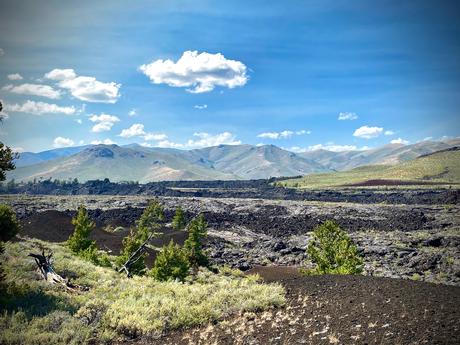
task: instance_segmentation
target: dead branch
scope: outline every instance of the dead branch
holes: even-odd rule
[[[89,289],[88,287],[75,284],[71,283],[69,279],[65,279],[54,271],[52,264],[53,263],[52,256],[53,255],[50,251],[49,255],[45,255],[45,251],[43,249],[41,254],[29,253],[29,256],[34,258],[35,262],[42,277],[46,281],[52,284],[58,284],[62,286],[67,290],[71,292],[88,291]]]
[[[140,259],[142,254],[144,253],[146,244],[150,241],[154,234],[152,232],[149,236],[136,251],[133,252],[128,259],[118,271],[120,273],[124,271],[126,272],[127,276],[127,277],[131,277],[131,275],[130,268]]]

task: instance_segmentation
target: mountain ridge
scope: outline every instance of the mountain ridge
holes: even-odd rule
[[[138,181],[142,183],[167,180],[207,180],[254,179],[274,177],[289,177],[316,173],[347,170],[366,165],[392,165],[410,160],[420,156],[447,149],[459,144],[459,138],[444,142],[425,141],[411,145],[391,144],[369,150],[336,152],[325,150],[320,150],[296,153],[271,145],[256,146],[247,144],[237,145],[224,145],[188,150],[182,150],[171,148],[146,147],[136,144],[120,145],[91,145],[51,150],[35,153],[28,152],[22,153],[16,163],[17,169],[8,173],[7,178],[22,181],[51,178],[64,180],[76,178],[81,181],[108,178],[112,181]]]

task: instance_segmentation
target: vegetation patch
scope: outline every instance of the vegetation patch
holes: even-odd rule
[[[5,277],[8,288],[2,295],[0,302],[3,312],[0,318],[0,344],[77,344],[95,341],[99,343],[118,338],[157,335],[167,330],[193,326],[219,320],[229,315],[246,311],[255,311],[283,305],[285,301],[283,286],[277,284],[262,284],[257,276],[244,276],[227,269],[215,274],[204,268],[200,268],[194,276],[186,278],[184,282],[175,281],[159,282],[147,276],[136,276],[129,278],[113,270],[95,265],[73,254],[67,247],[37,240],[23,239],[21,242],[7,243],[4,258]],[[51,250],[54,254],[56,272],[65,277],[73,278],[75,283],[90,286],[90,291],[77,294],[71,294],[38,278],[33,260],[25,254],[42,250]]]

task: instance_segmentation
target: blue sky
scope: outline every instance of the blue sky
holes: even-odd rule
[[[336,150],[380,146],[391,142],[414,143],[425,138],[455,137],[460,135],[460,7],[456,1],[421,1],[413,2],[385,1],[194,1],[114,1],[106,2],[84,1],[3,1],[0,13],[0,94],[7,116],[0,128],[0,139],[19,150],[40,151],[56,147],[102,142],[124,144],[135,142],[150,146],[174,147],[187,149],[223,143],[273,144],[297,151],[326,147]]]

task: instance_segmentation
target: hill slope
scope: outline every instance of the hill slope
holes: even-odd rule
[[[291,187],[312,188],[323,188],[345,186],[373,185],[424,184],[444,184],[448,185],[460,183],[460,147],[456,147],[421,156],[413,160],[392,166],[386,165],[380,165],[364,166],[347,171],[322,174],[316,174],[305,176],[301,178],[288,180],[282,182],[283,186]]]

